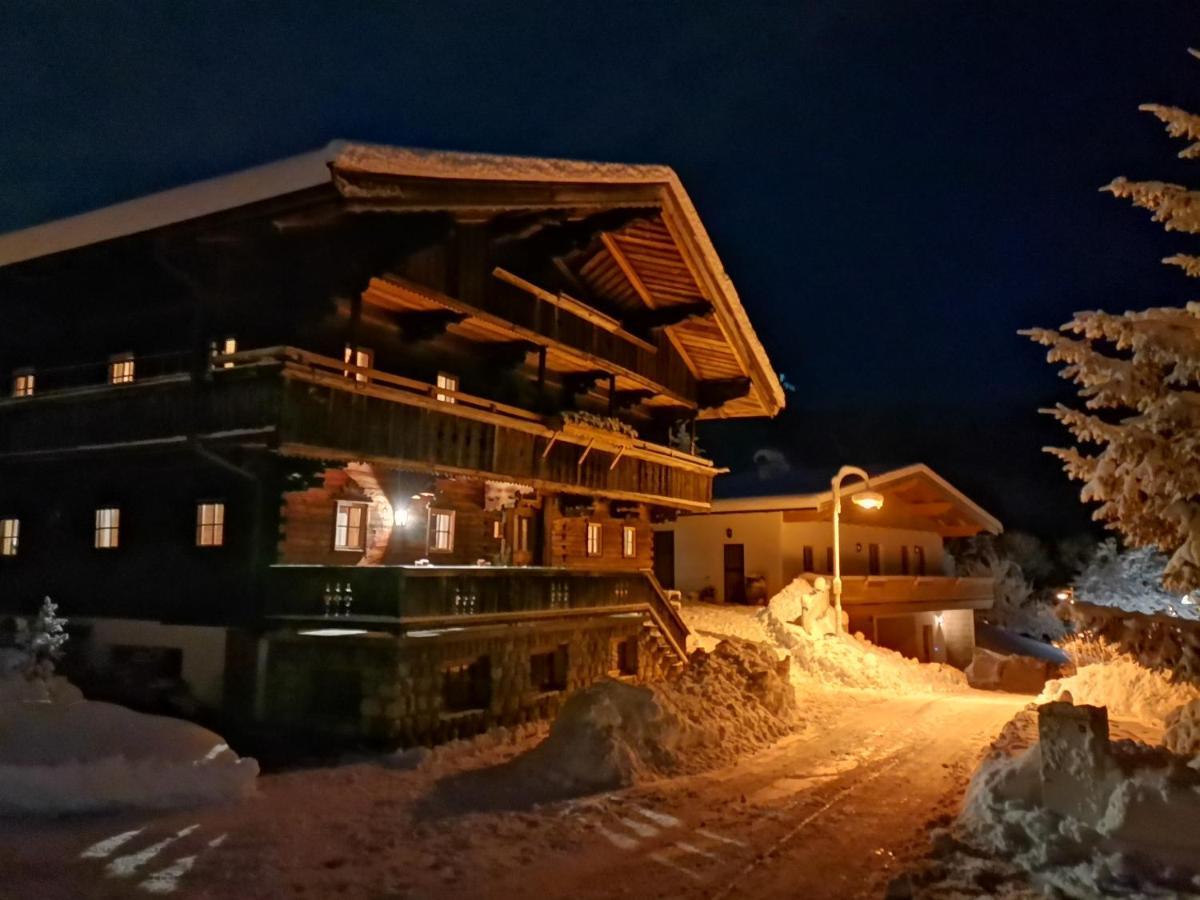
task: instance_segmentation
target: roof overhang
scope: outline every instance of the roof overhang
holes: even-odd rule
[[[966,536],[983,532],[998,534],[1003,532],[1002,523],[925,464],[914,464],[872,476],[871,488],[889,497],[897,497],[916,518],[927,518],[939,532],[948,537]],[[720,499],[713,501],[711,514],[762,512],[810,512],[812,519],[828,518],[833,503],[832,488],[823,492]],[[866,488],[866,483],[860,480],[845,485],[842,489],[843,497],[849,498]],[[886,498],[884,509],[888,509]]]
[[[785,406],[784,391],[687,192],[671,167],[433,151],[336,141],[319,150],[0,236],[0,267],[185,222],[330,184],[348,211],[444,211],[466,219],[517,210],[559,210],[658,209],[677,270],[711,311],[664,327],[696,378],[714,387],[712,405],[700,412],[702,418],[775,415]],[[606,247],[621,258],[630,282],[645,282],[633,249],[638,235],[605,234]],[[644,284],[646,305],[654,307],[662,298]]]

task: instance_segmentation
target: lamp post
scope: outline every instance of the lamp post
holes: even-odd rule
[[[851,501],[863,509],[874,510],[882,508],[884,496],[870,489],[870,478],[866,470],[853,466],[842,466],[831,481],[833,504],[832,524],[833,534],[833,587],[836,621],[836,633],[840,634],[842,630],[842,586],[840,560],[840,536],[841,486],[844,479],[852,475],[860,477],[865,483],[865,489],[854,494]]]

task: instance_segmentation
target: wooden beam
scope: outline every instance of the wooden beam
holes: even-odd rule
[[[657,347],[644,339],[625,330],[620,320],[601,312],[562,292],[554,294],[500,267],[496,267],[492,273],[494,277],[511,285],[550,305],[569,313],[650,352],[657,352]]]

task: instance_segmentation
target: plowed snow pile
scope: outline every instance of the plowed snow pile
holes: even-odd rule
[[[733,762],[741,756],[771,744],[792,731],[798,723],[798,706],[786,670],[769,647],[733,639],[720,642],[710,654],[698,649],[681,676],[674,681],[643,686],[611,681],[601,682],[571,696],[552,725],[548,738],[524,758],[527,771],[542,781],[550,781],[565,792],[584,792],[624,786],[645,775],[672,775],[704,770]]]
[[[766,608],[758,609],[720,604],[685,603],[681,613],[700,646],[710,645],[722,637],[739,637],[771,648],[776,655],[792,657],[791,678],[796,683],[818,683],[824,686],[912,693],[939,693],[965,691],[968,686],[964,673],[950,666],[936,663],[925,664],[847,634],[835,635],[835,612],[829,604],[829,591],[823,586],[815,586],[802,577],[796,579],[771,598]]]
[[[1186,683],[1172,682],[1163,671],[1150,669],[1127,657],[1099,664],[1085,665],[1079,668],[1076,674],[1064,679],[1048,681],[1038,699],[1039,703],[1056,700],[1065,690],[1075,704],[1107,706],[1111,717],[1131,718],[1157,725],[1173,710],[1200,697],[1200,689]]]
[[[1196,699],[1170,713],[1164,721],[1165,727],[1163,745],[1173,753],[1187,757],[1200,757],[1200,699]]]
[[[772,598],[759,615],[765,629],[778,646],[786,650],[794,660],[793,673],[799,680],[809,679],[828,686],[886,690],[892,692],[914,693],[963,691],[967,689],[966,676],[951,666],[936,663],[924,664],[893,651],[845,634],[833,634],[833,610],[828,607],[828,593],[813,587],[806,579],[798,578]]]

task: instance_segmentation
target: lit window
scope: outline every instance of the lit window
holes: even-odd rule
[[[493,539],[501,539],[503,533],[501,520],[496,520],[493,522],[492,535]]]
[[[197,504],[196,527],[196,545],[203,547],[217,547],[223,545],[223,534],[225,507],[223,502],[202,502]]]
[[[334,549],[340,551],[363,551],[365,547],[367,503],[339,501],[336,508]]]
[[[373,365],[373,350],[363,347],[357,347],[347,344],[344,351],[344,362],[361,369],[371,369]],[[352,375],[357,382],[365,383],[369,381],[369,376],[363,371],[352,372],[348,369],[343,373],[348,377]]]
[[[237,339],[231,336],[225,338],[215,349],[215,355],[227,357],[237,353]],[[227,359],[220,363],[222,368],[231,368],[235,365],[234,361]]]
[[[454,545],[454,529],[455,513],[451,511],[436,510],[430,509],[430,543],[429,548],[431,552],[452,552]]]
[[[32,371],[26,370],[15,374],[13,379],[12,394],[15,397],[28,397],[34,395],[35,383],[35,376]]]
[[[440,390],[435,394],[438,401],[455,404],[455,397],[451,394],[441,392],[443,391],[458,392],[459,380],[458,376],[443,372],[439,372],[437,376],[437,386]]]
[[[588,522],[586,528],[586,550],[587,556],[594,557],[600,556],[602,551],[602,527],[601,523]]]
[[[95,521],[94,546],[99,549],[110,549],[117,548],[119,544],[120,508],[108,507],[95,510]]]
[[[517,519],[517,551],[523,553],[528,552],[530,548],[530,517],[523,516]]]
[[[133,382],[135,375],[135,365],[133,353],[125,353],[110,359],[109,366],[109,384],[124,384]]]
[[[5,518],[0,520],[0,556],[17,556],[19,541],[19,531],[20,521],[16,518]]]
[[[636,527],[627,525],[622,527],[622,555],[626,558],[631,558],[636,556]]]

